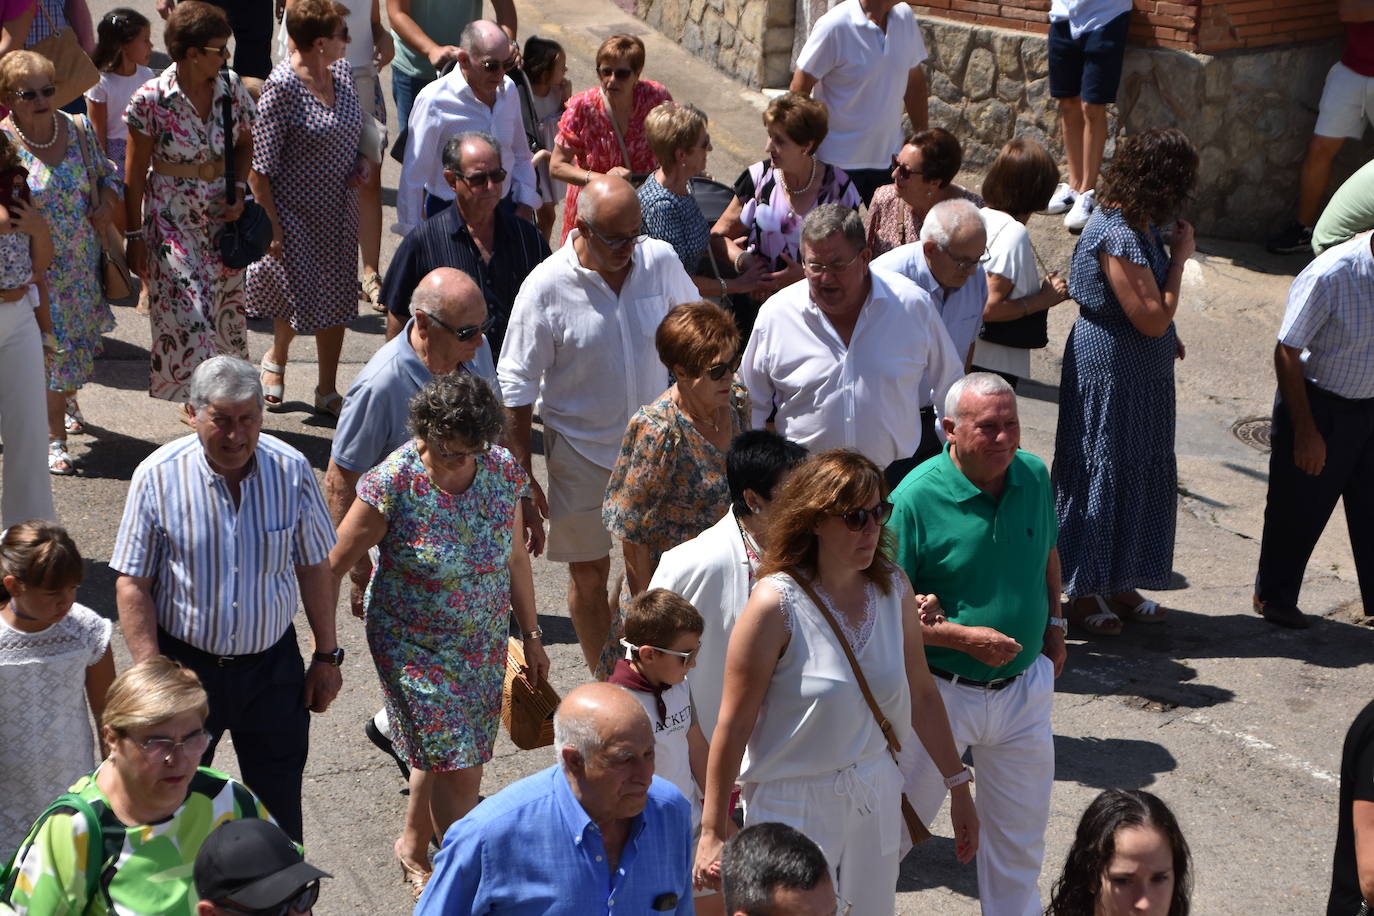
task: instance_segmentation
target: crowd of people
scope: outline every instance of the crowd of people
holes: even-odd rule
[[[697,194],[712,146],[707,113],[652,79],[643,41],[616,33],[596,50],[596,86],[573,94],[561,45],[533,36],[521,48],[510,0],[484,21],[462,4],[387,0],[389,33],[376,1],[286,0],[274,68],[271,4],[157,0],[170,67],[153,73],[150,19],[121,7],[99,21],[87,116],[57,109],[55,64],[16,42],[0,60],[3,129],[0,268],[4,535],[0,535],[0,779],[0,913],[308,913],[327,875],[304,861],[301,793],[312,714],[326,711],[344,686],[336,613],[345,583],[383,691],[365,732],[405,773],[410,792],[393,851],[419,913],[894,913],[899,863],[948,802],[955,858],[977,864],[978,903],[990,916],[1188,916],[1192,862],[1177,818],[1151,793],[1108,789],[1087,808],[1048,904],[1038,892],[1055,771],[1051,711],[1070,628],[1091,639],[1169,620],[1169,610],[1140,592],[1168,586],[1177,508],[1174,365],[1186,355],[1174,321],[1195,236],[1184,216],[1200,157],[1181,131],[1163,126],[1121,137],[1105,166],[1106,114],[1120,76],[1130,0],[1053,0],[1048,54],[1068,172],[1027,136],[1006,143],[977,191],[960,185],[961,139],[927,123],[926,50],[910,5],[892,0],[842,0],[807,35],[790,88],[765,107],[766,158],[745,168],[709,214]],[[1274,452],[1254,608],[1269,622],[1299,628],[1302,569],[1337,499],[1344,496],[1364,597],[1374,586],[1369,519],[1374,340],[1367,317],[1370,238],[1361,235],[1326,251],[1295,281],[1278,341]],[[152,328],[148,394],[181,405],[192,434],[160,446],[134,470],[112,557],[119,628],[134,664],[115,676],[111,623],[75,601],[83,560],[55,516],[38,430],[47,427],[49,475],[76,472],[66,441],[87,423],[76,400],[113,320],[102,279],[107,228],[121,234]],[[482,773],[496,745],[513,623],[530,683],[549,677],[531,569],[539,555],[567,567],[567,609],[590,680],[565,695],[553,719],[554,765],[481,800]],[[1048,340],[1046,312],[1072,297],[1080,313],[1066,342],[1053,462],[1021,450],[1016,387]],[[337,420],[322,487],[301,452],[263,430],[263,410],[283,410],[290,345],[313,333],[319,362],[312,408]],[[393,63],[400,248],[382,271],[380,165],[388,140],[379,70]],[[385,315],[387,339],[342,394],[336,376],[345,333],[363,300]],[[1025,226],[1035,212],[1061,213],[1078,238],[1069,277],[1043,271]],[[1351,836],[1369,815],[1356,806],[1338,844],[1332,898],[1353,913],[1374,871]],[[271,228],[248,267],[230,266],[221,244],[248,196]],[[246,346],[247,316],[272,320],[272,343],[254,367]],[[243,780],[210,768],[227,731]],[[1364,760],[1371,728],[1357,720],[1346,756]],[[7,1],[2,42],[34,7]],[[298,606],[309,630],[310,658],[297,647]],[[610,578],[617,540],[625,575]]]

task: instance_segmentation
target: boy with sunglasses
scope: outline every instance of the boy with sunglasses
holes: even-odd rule
[[[332,876],[305,861],[296,846],[282,830],[269,820],[252,818],[225,822],[207,837],[195,859],[193,875],[200,900],[196,907],[197,916],[308,916],[319,895],[319,878]]]

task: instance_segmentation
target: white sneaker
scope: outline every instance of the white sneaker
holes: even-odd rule
[[[1078,195],[1072,207],[1065,217],[1064,226],[1072,232],[1080,232],[1088,223],[1095,206],[1094,190],[1088,190]]]
[[[1066,183],[1060,181],[1048,204],[1042,212],[1048,215],[1057,215],[1065,212],[1071,208],[1077,197],[1076,192]]]

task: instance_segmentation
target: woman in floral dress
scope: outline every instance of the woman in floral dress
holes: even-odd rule
[[[254,170],[250,181],[256,197],[273,221],[273,240],[266,257],[249,266],[247,276],[247,314],[273,319],[273,344],[262,360],[264,390],[269,409],[283,405],[285,369],[291,342],[297,333],[314,333],[318,360],[318,379],[313,398],[315,409],[337,417],[343,402],[335,381],[347,323],[357,316],[358,184],[367,172],[358,148],[363,118],[349,63],[342,57],[350,40],[342,6],[329,0],[299,0],[286,11],[286,27],[293,46],[288,58],[278,64],[262,88],[254,131]]]
[[[219,241],[224,225],[242,214],[242,196],[230,207],[225,200],[224,154],[230,148],[242,194],[251,165],[255,103],[234,72],[220,70],[232,32],[223,10],[199,0],[185,0],[174,8],[165,25],[165,42],[174,64],[135,92],[124,115],[130,130],[126,158],[126,225],[144,228],[128,232],[128,262],[149,287],[152,337],[150,356],[150,396],[183,403],[187,398],[190,375],[202,361],[219,353],[248,359],[244,302],[244,271],[226,267],[220,259]],[[220,100],[227,94],[232,98],[233,139],[226,144]]]
[[[429,875],[427,844],[477,803],[483,764],[491,758],[499,719],[510,614],[518,621],[533,681],[546,676],[549,662],[539,639],[530,559],[521,538],[520,499],[529,493],[528,477],[508,451],[493,444],[505,431],[505,411],[487,383],[470,373],[453,373],[432,379],[410,402],[410,429],[415,437],[362,477],[356,500],[339,527],[339,540],[328,560],[340,579],[376,544],[381,555],[365,596],[366,632],[381,681],[395,749],[412,767],[406,828],[394,846],[404,878],[418,895]]]
[[[113,217],[121,185],[112,167],[95,146],[93,130],[84,115],[74,118],[52,107],[49,94],[55,77],[52,63],[34,52],[16,51],[0,60],[0,96],[13,109],[3,125],[25,171],[35,206],[48,225],[53,239],[61,239],[62,251],[46,271],[46,283],[39,286],[40,296],[46,292],[57,349],[45,351],[47,372],[48,466],[52,474],[71,475],[76,468],[67,450],[67,402],[94,374],[94,360],[101,346],[101,335],[114,327],[114,317],[103,295],[99,272],[100,247],[94,227],[107,225]],[[99,207],[91,208],[91,181],[100,186]]]
[[[639,409],[631,419],[607,486],[602,519],[609,531],[621,539],[626,571],[620,606],[626,606],[629,596],[645,591],[663,553],[701,533],[723,518],[731,503],[727,480],[725,455],[733,438],[748,427],[750,408],[746,393],[733,379],[739,364],[740,337],[733,317],[720,307],[704,300],[673,307],[658,328],[655,341],[659,357],[677,379],[659,399]],[[599,673],[608,674],[619,654],[620,620],[616,619],[599,665]]]
[[[576,207],[581,188],[601,173],[629,178],[631,174],[646,174],[656,169],[657,163],[643,129],[645,116],[658,105],[673,98],[666,88],[657,82],[639,79],[645,62],[645,48],[640,38],[619,33],[606,39],[597,51],[596,66],[601,85],[576,94],[568,101],[558,125],[559,130],[550,162],[550,176],[568,184],[564,205],[563,239],[576,223]]]

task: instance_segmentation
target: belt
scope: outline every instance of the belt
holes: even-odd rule
[[[28,294],[30,286],[26,286],[10,289],[0,289],[0,302],[9,303],[18,302]]]
[[[1000,691],[1008,686],[1021,676],[1020,674],[1007,678],[1002,678],[985,681],[981,681],[964,677],[933,666],[929,666],[930,673],[935,676],[957,685],[961,684],[967,686],[992,691]]]
[[[159,642],[169,643],[176,651],[176,655],[189,662],[202,661],[211,666],[221,668],[233,668],[257,662],[273,652],[281,641],[265,650],[258,652],[239,655],[218,655],[208,652],[175,637],[159,626]],[[282,639],[290,637],[294,641],[294,627],[290,627]]]
[[[224,159],[220,159],[204,162],[194,163],[177,163],[155,157],[152,160],[152,167],[154,172],[171,177],[199,179],[209,181],[222,177],[224,173]]]

